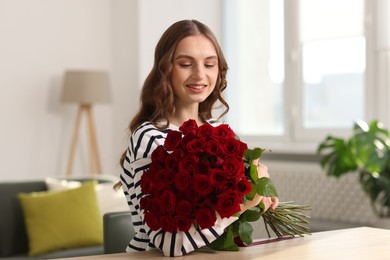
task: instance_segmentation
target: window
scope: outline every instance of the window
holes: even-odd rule
[[[229,66],[227,99],[232,108],[227,119],[234,129],[242,135],[283,135],[285,127],[283,118],[284,102],[283,98],[284,66],[284,34],[283,1],[278,0],[270,1],[228,1],[226,5],[226,24],[223,43]]]
[[[365,17],[372,8],[365,8],[365,0],[251,0],[241,1],[227,0],[223,2],[224,25],[222,45],[229,64],[228,83],[226,97],[231,107],[227,120],[244,141],[255,145],[261,142],[272,143],[273,149],[290,150],[302,149],[309,152],[329,133],[347,135],[356,119],[368,120],[371,91],[367,54],[370,29],[366,29]]]

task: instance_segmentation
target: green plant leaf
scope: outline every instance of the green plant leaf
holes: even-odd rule
[[[231,226],[229,226],[225,232],[215,240],[212,243],[208,244],[208,247],[215,250],[224,251],[237,251],[239,250],[237,245],[235,244],[234,239],[233,233],[231,229]]]
[[[259,148],[257,147],[253,149],[246,149],[244,154],[244,158],[249,161],[254,161],[252,160],[258,159],[260,158],[262,154],[265,149]]]
[[[245,221],[245,222],[240,223],[239,228],[239,236],[242,241],[247,245],[251,244],[253,240],[252,239],[253,228],[252,227],[249,223]]]
[[[234,236],[232,231],[230,227],[227,229],[226,236],[223,246],[225,251],[237,251],[239,250],[237,245],[235,244],[234,240]]]
[[[257,182],[258,178],[258,175],[257,166],[253,165],[252,163],[250,166],[250,175],[251,179],[255,182]]]
[[[390,216],[390,134],[388,130],[384,128],[382,123],[377,120],[373,120],[369,123],[362,121],[356,121],[353,126],[351,138],[342,139],[338,137],[330,136],[320,143],[317,149],[318,154],[324,155],[320,161],[321,166],[325,169],[328,175],[338,177],[349,172],[359,172],[359,180],[364,190],[370,199],[373,210],[379,216]]]
[[[224,242],[226,237],[226,233],[224,233],[215,240],[209,244],[208,245],[209,248],[216,250],[223,251],[224,249]]]
[[[255,196],[257,192],[256,185],[254,183],[250,183],[252,188],[252,189],[245,197],[249,200],[253,200],[253,199]]]
[[[270,178],[263,177],[261,178],[260,178],[256,184],[256,190],[258,194],[267,197],[278,197],[278,195],[275,187],[273,183]]]
[[[260,158],[262,154],[265,149],[259,148],[257,147],[253,149],[252,159],[254,159],[252,160],[258,159]]]
[[[239,235],[238,233],[240,222],[240,220],[236,221],[231,224],[232,231],[233,233],[233,237],[235,237]]]
[[[260,217],[260,213],[254,210],[249,209],[240,215],[240,221],[245,221],[252,222],[257,221]]]
[[[353,153],[352,144],[349,140],[347,142],[342,139],[336,137],[328,136],[319,146],[317,150],[318,154],[319,153],[325,154],[320,161],[322,168],[326,169],[327,175],[332,176],[338,177],[345,173],[355,170],[357,167],[356,158]]]

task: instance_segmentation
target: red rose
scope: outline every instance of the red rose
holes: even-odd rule
[[[216,187],[217,190],[222,190],[226,181],[226,177],[223,171],[219,169],[212,169],[211,172],[211,181],[214,187]]]
[[[201,208],[197,210],[195,218],[196,219],[196,223],[202,228],[200,229],[208,228],[214,225],[216,221],[216,215],[214,210],[210,208]]]
[[[163,146],[160,145],[152,152],[151,157],[152,162],[154,162],[154,164],[161,162],[162,164],[164,161],[166,156],[167,157],[169,155]]]
[[[206,139],[204,138],[196,138],[198,139],[194,139],[188,142],[187,145],[188,152],[193,153],[199,153],[203,152],[204,148],[206,144]]]
[[[215,207],[216,211],[220,214],[221,218],[230,217],[236,213],[240,211],[240,203],[242,199],[239,196],[236,192],[232,191],[228,191],[223,193],[218,196],[218,201]]]
[[[161,227],[160,219],[153,214],[149,212],[146,212],[144,216],[145,220],[147,224],[150,228],[151,229],[155,231],[156,230],[160,229]]]
[[[241,178],[237,183],[237,189],[240,194],[242,197],[246,195],[250,192],[251,192],[252,188],[251,184],[250,183],[246,178]]]
[[[174,170],[170,169],[161,169],[156,175],[154,179],[154,181],[155,183],[153,187],[160,186],[169,186],[173,184],[174,182],[174,178],[176,174],[176,173]],[[156,184],[157,182],[158,184],[157,186]]]
[[[203,195],[207,195],[213,191],[213,187],[209,176],[196,174],[196,175],[193,176],[193,185],[194,191],[198,194]]]
[[[155,174],[155,175],[153,179],[154,184],[153,189],[154,189],[153,194],[157,194],[158,192],[156,191],[162,188],[163,188],[164,190],[166,185],[167,187],[168,183],[166,180],[168,179],[169,174],[167,169],[163,169],[159,171]]]
[[[175,226],[181,231],[186,232],[190,229],[192,224],[192,220],[185,216],[175,216],[174,219]]]
[[[213,128],[215,128],[208,123],[206,123],[202,125],[198,128],[198,136],[203,137],[208,137],[212,135],[213,133]]]
[[[174,193],[170,190],[165,190],[161,195],[160,199],[163,205],[162,205],[164,213],[167,214],[172,214],[175,212],[176,204],[176,197]]]
[[[146,210],[144,211],[149,211],[151,208],[153,203],[153,199],[152,196],[148,195],[149,196],[145,196],[140,199],[140,208]]]
[[[162,159],[161,161],[154,163],[150,164],[150,166],[148,170],[150,172],[147,174],[151,174],[154,177],[155,174],[161,170],[164,169],[165,166],[163,162],[164,162]]]
[[[177,189],[182,191],[187,190],[191,187],[191,175],[187,172],[179,172],[175,175],[174,182]]]
[[[178,167],[179,160],[174,156],[169,156],[165,158],[164,164],[165,168],[175,171],[177,171]]]
[[[197,174],[209,175],[210,166],[208,161],[204,160],[202,160],[198,162],[195,166],[194,173]]]
[[[209,155],[213,156],[216,155],[220,155],[222,152],[221,144],[214,138],[210,138],[208,142],[206,144],[205,148],[205,152]]]
[[[242,157],[243,157],[245,153],[245,150],[249,148],[248,147],[247,144],[241,141],[239,141],[240,145],[240,149],[239,147],[240,151],[239,153],[241,158]]]
[[[211,168],[221,168],[223,166],[224,162],[224,160],[219,156],[213,156],[209,158],[209,160]]]
[[[185,157],[179,162],[179,171],[187,172],[191,172],[194,170],[195,166],[199,159],[198,156],[191,154],[190,154]]]
[[[233,131],[228,124],[222,124],[214,128],[213,133],[216,136],[225,138],[226,137],[230,137],[235,138],[236,134]]]
[[[196,210],[195,211],[201,208],[214,207],[214,206],[216,203],[216,199],[217,199],[214,195],[214,194],[211,196],[200,195],[199,194],[195,195],[193,199],[195,206]]]
[[[231,190],[232,192],[232,190],[236,192],[235,190],[237,183],[237,181],[235,180],[230,179],[226,179],[226,180],[223,184],[221,188],[222,193],[224,191]]]
[[[196,133],[191,132],[185,135],[184,136],[181,142],[181,146],[179,147],[184,151],[182,152],[187,152],[187,146],[188,142],[189,142],[197,138],[198,138],[196,134]]]
[[[222,168],[226,175],[230,177],[235,177],[237,180],[240,176],[241,178],[244,171],[245,170],[243,161],[241,161],[235,158],[230,158],[226,159],[222,167]]]
[[[141,177],[141,188],[144,194],[149,194],[152,192],[153,188],[153,181],[154,177],[152,173],[148,170],[145,170]]]
[[[244,155],[245,149],[243,149],[242,142],[233,138],[226,138],[224,143],[222,147],[222,152],[224,156],[231,157],[235,157],[242,158]]]
[[[150,212],[154,212],[153,213],[155,216],[160,217],[163,213],[162,203],[160,199],[158,198],[153,198],[151,207]]]
[[[178,192],[178,196],[177,197],[181,199],[187,200],[193,202],[196,196],[196,195],[192,187],[192,181],[191,184],[191,188],[184,190]]]
[[[195,120],[191,119],[183,123],[179,128],[179,130],[183,132],[184,135],[187,135],[189,133],[196,133],[198,126]]]
[[[160,217],[160,221],[161,229],[167,232],[173,233],[176,229],[173,217],[168,215],[163,215],[165,216]]]
[[[169,131],[166,137],[164,144],[165,149],[168,151],[172,151],[177,147],[179,146],[182,139],[182,132],[173,130]]]
[[[189,217],[193,214],[193,204],[190,202],[186,200],[181,200],[177,203],[176,208],[176,214],[179,215]]]

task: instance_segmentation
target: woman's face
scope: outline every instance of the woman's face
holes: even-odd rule
[[[173,66],[171,74],[171,83],[176,97],[175,104],[177,107],[188,106],[201,103],[211,94],[215,87],[219,71],[218,66],[218,59],[215,47],[209,39],[202,35],[184,37],[178,44],[173,56]]]

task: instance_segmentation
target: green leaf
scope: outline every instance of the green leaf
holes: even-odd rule
[[[257,192],[256,185],[254,183],[250,183],[252,188],[251,192],[248,193],[245,197],[249,200],[253,200],[253,199],[255,196]]]
[[[232,231],[230,227],[227,230],[226,234],[226,238],[224,242],[224,250],[229,251],[237,251],[239,250],[237,245],[235,244],[234,240],[234,236]]]
[[[234,222],[230,225],[232,229],[233,234],[233,238],[234,237],[238,236],[238,232],[240,223],[240,221],[236,221]]]
[[[253,149],[252,159],[254,160],[260,158],[262,154],[265,149],[262,149],[257,147]]]
[[[264,205],[263,201],[261,201],[258,206],[258,207],[260,210],[260,214],[263,214],[265,209],[265,205]]]
[[[258,211],[248,209],[243,213],[240,216],[240,221],[245,221],[252,222],[257,221],[260,217],[260,215]],[[237,222],[236,220],[235,224]]]
[[[267,197],[278,197],[278,195],[275,187],[273,183],[270,178],[263,177],[261,178],[260,178],[256,184],[256,190],[258,194]]]
[[[255,183],[258,179],[258,175],[257,166],[256,166],[252,164],[251,166],[250,164],[250,176],[251,178]]]
[[[229,226],[225,232],[219,237],[207,246],[210,248],[215,250],[224,251],[237,251],[239,250],[237,245],[235,244],[234,239],[233,231],[231,226]]]
[[[251,244],[253,240],[252,239],[253,228],[252,228],[251,224],[245,221],[245,222],[240,223],[239,228],[239,236],[242,241],[247,245]]]
[[[223,251],[224,249],[224,242],[226,237],[226,233],[224,233],[215,240],[212,243],[208,244],[208,247],[215,250]]]
[[[246,149],[244,154],[244,158],[249,161],[252,161],[261,157],[262,154],[265,149],[259,148],[257,147],[253,149]]]

